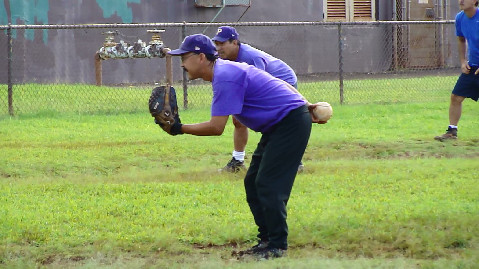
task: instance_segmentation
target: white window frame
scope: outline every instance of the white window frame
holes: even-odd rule
[[[217,0],[213,1],[203,0],[195,0],[195,6],[200,8],[207,7],[218,8],[216,7],[236,6],[241,6],[250,7],[251,5],[251,0]]]
[[[198,7],[224,7],[225,3],[224,2],[226,1],[222,0],[211,1],[201,0],[195,0],[195,6]]]
[[[375,7],[376,0],[370,0],[371,4],[371,16],[368,18],[354,18],[354,2],[358,0],[341,0],[344,2],[345,6],[345,13],[346,17],[344,18],[334,18],[328,17],[328,2],[331,0],[323,0],[323,5],[324,21],[342,21],[346,22],[361,21],[374,21],[375,19],[376,12]]]

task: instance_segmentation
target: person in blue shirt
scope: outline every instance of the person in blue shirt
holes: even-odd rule
[[[262,70],[250,65],[217,58],[215,46],[210,38],[201,34],[186,36],[179,49],[168,52],[171,56],[181,56],[182,67],[188,74],[189,79],[201,78],[212,83],[213,94],[211,108],[211,118],[205,122],[193,124],[183,124],[179,121],[173,125],[171,135],[186,134],[201,136],[214,136],[222,134],[230,115],[234,116],[240,123],[253,130],[262,134],[244,179],[246,198],[258,229],[258,244],[240,254],[252,254],[260,258],[274,258],[283,256],[287,248],[288,227],[286,220],[287,213],[286,208],[297,172],[298,167],[308,143],[313,122],[320,123],[311,113],[315,106],[309,103],[294,87]]]
[[[234,27],[226,26],[222,26],[218,28],[217,33],[212,39],[216,46],[220,58],[233,61],[247,63],[267,72],[273,76],[282,80],[288,83],[297,89],[297,77],[293,69],[281,60],[276,58],[265,52],[246,44],[240,42],[238,33]],[[234,132],[234,149],[232,158],[225,167],[219,170],[230,172],[237,172],[246,167],[244,165],[245,151],[248,139],[248,128],[242,124],[233,116]],[[299,173],[303,170],[304,166],[301,162],[298,169]]]
[[[458,125],[462,112],[462,103],[466,98],[470,98],[477,102],[479,98],[479,17],[478,0],[459,0],[459,4],[462,11],[457,14],[455,20],[456,34],[458,38],[458,47],[461,64],[461,73],[451,94],[449,110],[449,125],[445,134],[435,137],[435,140],[442,141],[457,139]],[[466,51],[468,51],[468,57],[466,57]]]

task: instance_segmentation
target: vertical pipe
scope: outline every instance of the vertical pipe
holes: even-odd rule
[[[7,73],[8,95],[8,105],[9,115],[14,116],[13,103],[13,90],[12,69],[13,53],[12,38],[12,34],[11,23],[8,23],[7,36],[7,53],[8,57],[7,64]]]
[[[411,13],[410,15],[411,4],[412,0],[408,0],[407,7],[407,11],[406,9],[407,15],[407,20],[410,21]]]
[[[449,28],[450,26],[449,25],[445,25],[444,28],[444,38],[445,42],[444,46],[444,50],[445,66],[450,64],[451,63],[450,60],[451,54],[450,52],[451,48],[450,43]],[[445,0],[444,7],[444,18],[445,20],[449,20],[450,19],[449,15],[450,11],[449,1],[447,0]],[[447,59],[446,60],[446,55],[448,55]]]
[[[167,84],[171,86],[173,83],[172,63],[172,56],[170,54],[166,54],[165,59],[166,57],[166,76]],[[170,50],[168,49],[165,53]]]
[[[392,25],[393,29],[392,33],[393,35],[392,41],[393,43],[393,55],[394,67],[394,71],[398,72],[397,71],[399,66],[398,60],[398,34],[397,27],[398,29],[399,25],[394,24]]]
[[[438,18],[439,16],[440,18],[440,8],[438,2],[439,1],[441,0],[435,0],[434,4],[434,8],[435,18],[432,20],[437,20]]]
[[[444,24],[440,23],[442,24],[438,25],[439,42],[439,46],[440,60],[439,65],[440,67],[444,67],[445,65],[445,61],[444,42]],[[438,12],[439,20],[444,20],[443,0],[437,0],[436,5],[437,3],[438,8]]]
[[[406,43],[404,47],[406,51],[405,52],[405,59],[403,59],[407,62],[405,63],[408,68],[410,67],[410,42],[410,34],[411,28],[409,24],[407,24],[405,28],[406,28],[406,34],[405,32],[406,37],[405,42],[406,40]],[[406,9],[405,11],[407,15],[407,21],[410,21],[411,13],[410,15],[411,5],[411,0],[408,0],[406,3]]]
[[[392,12],[393,12],[392,16],[392,20],[395,21],[397,20],[397,0],[394,0],[393,6],[393,10]]]
[[[188,101],[187,76],[186,72],[183,68],[183,80],[182,78],[184,96],[184,109],[187,109],[188,107]],[[186,26],[187,25],[183,24],[181,33],[182,37],[181,40],[185,40],[184,39],[186,36]]]
[[[393,32],[392,30],[393,53],[394,71],[396,71],[397,73],[398,67],[398,31],[397,29],[398,25],[394,24],[392,26]],[[397,1],[399,0],[395,0],[393,4],[393,15],[392,19],[393,21],[397,21]]]
[[[397,0],[394,0],[393,7],[393,12],[392,16],[393,14],[392,19],[393,21],[397,21]]]
[[[445,8],[444,17],[446,20],[450,19],[449,16],[449,9],[450,9],[448,0],[445,0]]]
[[[340,22],[338,25],[338,40],[339,66],[339,77],[340,97],[340,104],[343,104],[344,100],[344,94],[343,75],[343,61],[342,52],[343,48],[342,35],[342,26]]]
[[[95,59],[95,70],[96,86],[101,86],[102,84],[102,64],[101,59],[98,52],[97,52],[94,57]]]
[[[441,25],[442,29],[442,43],[443,63],[443,67],[447,66],[446,65],[446,61],[447,49],[448,40],[447,42],[447,25],[443,24]],[[443,20],[447,20],[447,0],[443,0],[441,4],[442,6],[442,18]]]

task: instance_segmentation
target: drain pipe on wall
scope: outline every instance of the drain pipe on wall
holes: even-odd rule
[[[14,116],[13,101],[13,82],[12,78],[13,54],[13,50],[12,41],[13,43],[12,34],[11,24],[9,21],[8,25],[7,34],[7,59],[8,57],[7,64],[7,73],[8,95],[8,107],[9,115]]]
[[[397,71],[399,63],[398,62],[398,33],[397,28],[400,26],[398,25],[393,25],[393,50],[394,56],[393,54],[394,67],[394,71]],[[393,7],[393,14],[392,19],[393,21],[397,21],[397,1],[399,0],[394,0]]]

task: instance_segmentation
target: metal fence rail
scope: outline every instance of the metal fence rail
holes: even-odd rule
[[[372,22],[254,22],[232,23],[159,23],[125,24],[51,25],[0,25],[0,43],[6,44],[5,49],[0,49],[0,68],[7,71],[0,73],[0,115],[14,115],[30,113],[55,112],[97,113],[146,111],[146,101],[152,88],[157,84],[169,82],[176,88],[184,109],[209,106],[211,98],[211,85],[200,81],[187,81],[177,57],[173,57],[170,67],[173,74],[168,76],[168,63],[159,57],[137,57],[101,60],[102,82],[98,83],[98,60],[95,56],[104,43],[105,31],[115,32],[114,43],[123,42],[124,47],[147,46],[152,36],[146,30],[165,29],[161,36],[164,47],[177,48],[187,34],[202,33],[212,37],[218,26],[227,25],[235,26],[240,33],[241,41],[263,50],[288,63],[299,76],[298,89],[310,102],[327,101],[334,104],[357,104],[446,100],[459,73],[459,64],[454,26],[454,21],[376,21]]]

